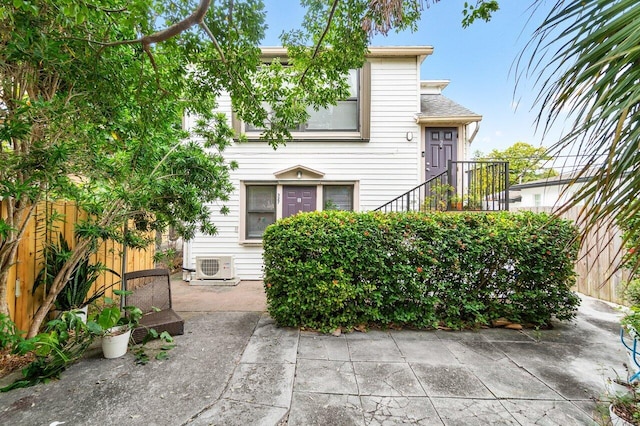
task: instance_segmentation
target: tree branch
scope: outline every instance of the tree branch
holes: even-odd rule
[[[327,23],[322,34],[321,35],[316,44],[314,52],[310,59],[310,63],[311,62],[316,58],[319,53],[323,40],[326,36],[332,23],[333,18],[339,2],[339,0],[334,0],[327,21]],[[301,86],[304,81],[308,71],[311,65],[311,63],[305,68],[300,78],[299,83]]]
[[[185,31],[195,25],[201,24],[204,20],[206,13],[211,5],[211,0],[201,0],[195,11],[186,18],[164,29],[148,35],[132,40],[124,40],[106,43],[98,43],[104,46],[109,46],[128,45],[141,43],[143,47],[149,46],[151,44],[165,41]]]

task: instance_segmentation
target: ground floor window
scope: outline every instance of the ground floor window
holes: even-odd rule
[[[319,210],[356,210],[355,196],[357,183],[311,183],[307,182],[298,184],[296,182],[271,184],[267,182],[256,182],[254,183],[243,183],[242,188],[240,232],[241,240],[248,243],[255,242],[259,243],[266,228],[280,218],[287,217],[302,212],[307,212]]]
[[[349,211],[353,210],[353,185],[328,185],[323,187],[323,210],[344,210]]]
[[[260,239],[266,227],[276,221],[276,198],[277,194],[275,185],[252,185],[246,187],[246,239]]]

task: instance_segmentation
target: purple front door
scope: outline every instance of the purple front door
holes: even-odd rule
[[[447,165],[449,160],[453,161],[457,161],[457,142],[458,136],[456,128],[425,128],[426,135],[425,140],[425,181],[446,171],[447,171]]]
[[[296,186],[285,186],[283,189],[284,196],[283,211],[283,217],[287,217],[298,213],[299,212],[310,212],[316,210],[316,187]]]

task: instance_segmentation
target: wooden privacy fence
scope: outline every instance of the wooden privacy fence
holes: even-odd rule
[[[616,270],[616,266],[620,264],[623,253],[621,249],[622,243],[622,231],[611,221],[607,221],[598,226],[593,228],[584,236],[576,267],[577,281],[574,290],[586,295],[603,300],[621,304],[625,303],[622,299],[623,285],[629,278],[629,271],[622,269]],[[574,207],[562,215],[563,218],[573,220],[579,225],[578,220],[580,207]],[[520,208],[520,210],[526,210],[551,213],[553,208]]]
[[[48,233],[49,241],[58,243],[58,233],[62,233],[72,248],[75,243],[74,234],[74,224],[87,215],[71,203],[67,202],[40,203],[18,247],[17,262],[11,269],[9,275],[7,300],[11,317],[20,330],[28,330],[35,312],[43,299],[43,289],[39,288],[34,295],[32,291],[34,282],[38,273],[43,266],[42,249]],[[128,249],[125,258],[127,263],[123,266],[123,253],[122,246],[112,241],[107,241],[100,246],[97,252],[90,258],[91,262],[101,262],[108,268],[122,274],[124,266],[127,272],[152,268],[154,264],[153,260],[154,252],[153,244],[146,250]],[[114,289],[119,289],[121,284],[120,277],[108,272],[103,274],[95,284],[93,290],[97,291],[108,287],[107,296]],[[6,216],[6,206],[2,203],[2,217]],[[47,223],[52,217],[56,218],[48,228]]]

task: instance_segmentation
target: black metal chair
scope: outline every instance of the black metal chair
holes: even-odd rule
[[[133,330],[132,337],[137,344],[142,341],[151,327],[159,333],[166,331],[171,335],[182,335],[184,331],[184,321],[172,308],[170,281],[169,271],[165,269],[150,269],[125,273],[126,290],[133,292],[125,296],[124,305],[133,305],[141,309],[144,314],[138,327]]]

